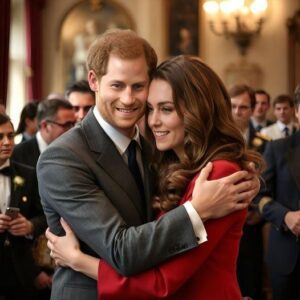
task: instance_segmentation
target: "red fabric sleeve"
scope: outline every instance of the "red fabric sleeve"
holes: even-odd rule
[[[99,264],[98,281],[98,292],[101,300],[116,299],[131,300],[136,299],[143,300],[141,299],[163,298],[168,297],[173,294],[192,277],[208,258],[210,254],[218,244],[222,242],[230,228],[241,218],[241,213],[238,212],[217,220],[212,220],[205,223],[206,230],[208,234],[208,242],[203,243],[198,247],[185,253],[176,256],[157,267],[134,276],[126,277],[120,275],[102,259]],[[209,179],[217,179],[232,174],[240,169],[237,164],[227,161],[214,161],[214,167]],[[187,199],[191,196],[194,185],[195,177],[187,190],[187,192],[183,198]],[[242,218],[246,214],[243,210]]]

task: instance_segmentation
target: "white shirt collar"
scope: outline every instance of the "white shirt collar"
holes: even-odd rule
[[[246,143],[248,144],[250,136],[250,129],[248,126],[245,131],[242,132],[242,134]]]
[[[252,117],[251,116],[251,120],[254,127],[255,128],[259,125],[263,126],[261,127],[266,127],[267,123],[267,122],[265,119],[264,121],[259,123],[260,122],[256,122],[258,121]]]
[[[123,155],[125,152],[131,141],[128,137],[124,135],[114,127],[105,120],[104,119],[96,107],[94,107],[93,112],[96,119],[104,131],[110,138],[115,145],[121,155]],[[135,127],[135,135],[133,138],[139,145],[141,149],[141,144],[139,130],[137,124]]]
[[[10,165],[10,159],[8,159],[4,162],[5,163],[0,166],[0,170],[6,167],[9,167]]]
[[[285,127],[288,127],[290,133],[292,133],[293,128],[293,124],[292,122],[288,124],[287,125],[278,120],[276,123],[277,123],[277,125],[282,133],[282,131],[283,131]]]
[[[40,152],[41,153],[46,150],[46,149],[48,146],[48,145],[43,138],[39,130],[36,134],[36,137],[38,145]]]

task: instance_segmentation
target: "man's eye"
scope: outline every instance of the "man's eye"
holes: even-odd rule
[[[134,87],[134,90],[142,90],[144,87],[145,86],[141,84],[138,84],[134,85],[133,89]]]
[[[111,85],[112,87],[117,89],[120,88],[121,88],[121,84],[117,83],[115,83]]]

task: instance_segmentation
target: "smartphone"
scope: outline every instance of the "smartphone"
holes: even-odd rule
[[[4,213],[13,219],[15,219],[20,211],[21,210],[17,207],[7,207],[6,212],[7,213]]]

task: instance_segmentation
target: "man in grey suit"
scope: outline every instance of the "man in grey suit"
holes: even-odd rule
[[[177,254],[193,248],[206,241],[206,233],[202,222],[209,218],[219,217],[241,208],[245,208],[249,204],[239,200],[250,200],[258,191],[257,179],[236,184],[247,175],[243,171],[218,181],[207,181],[203,179],[197,190],[201,190],[201,196],[195,196],[185,204],[167,213],[157,221],[153,221],[151,202],[153,176],[149,169],[149,159],[151,154],[146,142],[139,133],[136,123],[143,115],[152,71],[156,68],[157,58],[154,50],[145,40],[128,30],[115,30],[107,32],[95,41],[89,49],[87,61],[89,85],[96,95],[96,105],[78,125],[52,143],[41,156],[38,165],[39,187],[43,205],[50,229],[53,233],[62,235],[63,231],[59,221],[62,216],[80,239],[81,247],[86,253],[103,258],[123,275],[131,275],[148,269]],[[96,282],[81,274],[67,268],[58,268],[53,279],[52,299],[97,299]],[[128,167],[127,159],[130,155],[127,150],[131,140],[135,140],[136,161],[142,177],[144,193],[142,193]]]

